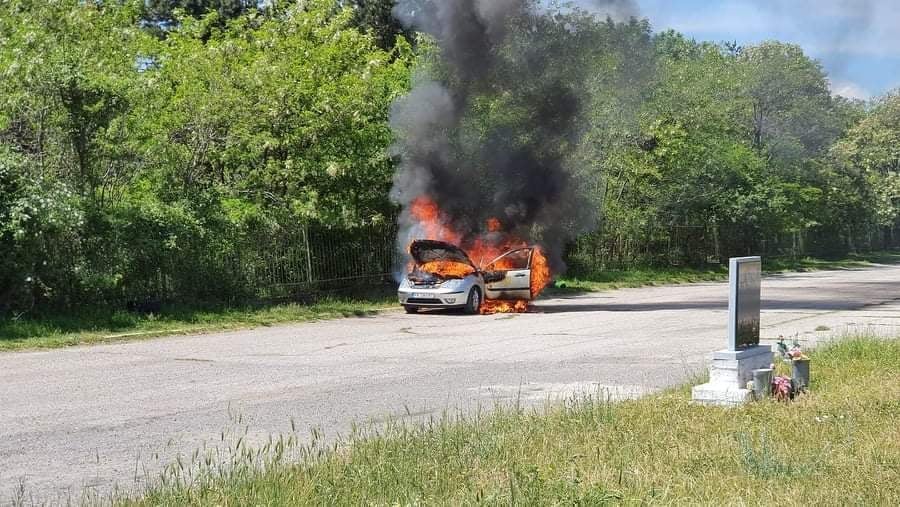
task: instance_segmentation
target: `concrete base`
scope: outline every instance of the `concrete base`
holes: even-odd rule
[[[731,388],[720,384],[708,383],[696,386],[692,390],[692,397],[693,401],[706,405],[723,406],[738,406],[753,400],[752,390]]]
[[[724,350],[715,352],[710,370],[710,383],[693,387],[692,396],[694,401],[709,405],[734,406],[740,405],[752,399],[752,390],[745,389],[747,385],[753,378],[753,370],[769,367],[772,362],[772,352],[770,346],[757,346],[736,351]]]

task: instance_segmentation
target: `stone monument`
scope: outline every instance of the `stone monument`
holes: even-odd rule
[[[747,389],[747,384],[753,380],[753,370],[768,368],[772,362],[772,352],[770,347],[759,345],[760,317],[761,257],[756,257],[730,258],[729,282],[730,294],[729,299],[728,348],[713,353],[709,383],[693,387],[692,396],[695,401],[705,404],[714,405],[734,406],[742,404],[752,399],[753,390]]]

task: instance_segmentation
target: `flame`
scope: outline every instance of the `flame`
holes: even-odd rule
[[[423,230],[424,235],[424,239],[438,240],[447,242],[455,245],[459,245],[461,241],[461,236],[445,224],[440,210],[436,203],[427,196],[420,196],[411,203],[410,209],[410,213]]]
[[[525,313],[528,309],[528,302],[524,300],[485,300],[482,305],[480,312],[483,315],[488,315],[502,313]]]
[[[550,282],[551,277],[548,260],[540,247],[536,247],[533,252],[531,260],[531,279],[530,284],[532,300],[536,298]],[[481,314],[486,315],[502,313],[524,313],[528,310],[529,302],[524,300],[485,300],[481,309]],[[493,265],[494,270],[501,270],[508,269],[512,267],[506,259],[502,259]]]
[[[551,274],[548,260],[540,247],[536,247],[533,253],[531,264],[531,279],[530,283],[532,299],[536,298],[546,287],[551,282]]]
[[[530,245],[523,240],[503,233],[501,220],[494,218],[488,219],[485,224],[488,234],[463,242],[463,236],[446,223],[447,219],[439,207],[430,197],[423,195],[414,200],[409,209],[410,214],[417,223],[419,228],[418,232],[422,239],[440,240],[456,245],[463,249],[472,261],[483,269],[498,271],[515,269],[514,258],[504,258],[487,265],[505,253],[518,248],[526,248]],[[548,261],[541,247],[534,247],[531,262],[531,277],[530,290],[532,299],[536,298],[550,282],[551,274]],[[448,278],[462,278],[474,272],[471,266],[451,261],[435,261],[419,266],[421,270]],[[525,300],[484,300],[481,311],[482,314],[506,313],[523,313],[527,311],[529,302]]]
[[[441,276],[445,278],[463,278],[475,272],[473,267],[463,263],[451,261],[433,261],[422,264],[419,268],[423,271]]]

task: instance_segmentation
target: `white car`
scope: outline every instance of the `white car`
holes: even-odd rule
[[[531,265],[534,248],[521,248],[509,251],[490,262],[483,268],[475,264],[461,248],[445,242],[429,240],[417,240],[410,245],[410,253],[414,261],[414,268],[403,279],[398,290],[399,302],[408,313],[415,313],[424,308],[459,308],[470,314],[478,313],[485,298],[508,300],[531,300]],[[435,266],[448,268],[436,273]]]

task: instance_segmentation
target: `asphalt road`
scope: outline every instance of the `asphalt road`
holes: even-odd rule
[[[328,439],[349,430],[351,422],[375,422],[493,406],[498,400],[539,403],[576,393],[608,389],[613,396],[632,396],[680,383],[704,369],[709,353],[724,346],[727,315],[727,285],[722,283],[699,284],[624,290],[541,300],[532,313],[518,315],[468,316],[445,313],[406,314],[394,311],[371,317],[273,327],[244,331],[47,351],[0,354],[0,503],[8,502],[24,487],[26,499],[55,502],[78,497],[84,492],[105,492],[115,485],[128,491],[136,488],[179,454],[188,457],[197,449],[221,446],[223,431],[233,436],[244,431],[253,443],[291,430],[291,420],[303,439],[311,427],[321,428]],[[809,342],[860,332],[900,336],[900,266],[881,266],[868,269],[780,275],[763,279],[763,336],[770,339],[782,334]]]

